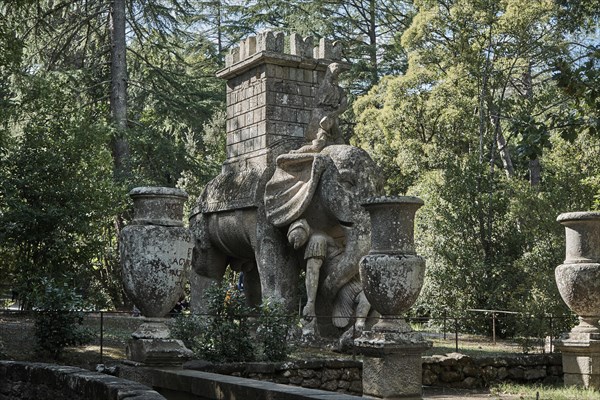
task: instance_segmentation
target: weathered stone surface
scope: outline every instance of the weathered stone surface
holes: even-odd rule
[[[314,370],[310,369],[301,369],[299,370],[298,371],[298,375],[305,379],[311,378],[315,376],[316,374]]]
[[[600,261],[600,212],[570,212],[561,214],[557,217],[557,221],[565,226],[566,246],[566,253],[565,264],[580,263],[594,263]]]
[[[299,218],[304,218],[315,231],[321,231],[344,249],[335,260],[328,257],[322,265],[323,273],[328,277],[315,297],[316,311],[319,315],[335,315],[331,322],[319,320],[318,334],[338,334],[336,327],[345,327],[364,314],[353,315],[354,307],[346,307],[355,301],[356,295],[352,290],[336,296],[352,276],[358,276],[357,262],[368,250],[369,222],[365,212],[360,208],[360,201],[380,193],[381,180],[374,163],[364,151],[348,146],[330,146],[319,154],[328,161],[325,169],[311,177],[312,158],[304,166],[309,173],[309,181],[301,178],[303,170],[296,165],[285,171],[284,181],[292,185],[270,196],[268,182],[277,172],[276,160],[301,146],[320,127],[340,145],[342,139],[334,137],[335,121],[346,105],[344,92],[336,83],[337,75],[347,66],[334,60],[340,58],[340,47],[322,39],[313,53],[312,39],[294,35],[290,37],[290,54],[286,54],[282,35],[270,31],[246,39],[227,57],[226,68],[218,72],[217,76],[227,79],[227,158],[223,165],[222,173],[207,185],[190,220],[190,225],[197,237],[193,269],[201,278],[192,278],[193,308],[202,312],[201,304],[195,303],[207,285],[221,277],[228,263],[236,270],[245,271],[244,289],[250,301],[255,304],[265,297],[284,302],[290,309],[297,304],[294,294],[304,249],[292,249],[282,232]],[[271,219],[273,206],[268,199],[286,199],[282,193],[295,193],[299,185],[305,206],[301,213],[287,215],[291,220]],[[360,307],[361,312],[368,315],[368,307]],[[323,115],[316,116],[315,110],[321,110]]]
[[[543,368],[527,369],[524,373],[524,379],[529,381],[534,380],[539,380],[546,377],[547,376],[546,371],[546,369],[542,367]]]
[[[134,220],[136,224],[147,225],[174,226],[183,226],[183,202],[187,201],[188,195],[184,191],[176,188],[160,187],[139,187],[131,190],[129,194],[134,203]]]
[[[571,264],[563,264],[557,267],[555,271],[555,276],[557,285],[563,299],[568,306],[577,314],[590,317],[590,325],[595,323],[597,331],[598,317],[600,314],[600,263],[576,263]],[[586,329],[589,329],[586,325]]]
[[[68,367],[39,363],[0,361],[0,393],[3,399],[10,400],[48,400],[61,399],[84,400],[119,400],[126,397],[137,400],[160,400],[165,398],[149,387],[130,381],[73,367]]]
[[[420,366],[421,363],[420,356],[409,357],[405,356],[389,356],[382,358],[365,357],[363,361],[363,395],[384,398],[421,397],[422,374]]]
[[[338,369],[328,369],[330,368],[323,370],[322,377],[322,381],[326,382],[339,379],[341,374],[342,374],[342,371]]]
[[[462,375],[461,373],[457,371],[450,370],[448,371],[444,371],[441,373],[440,380],[447,383],[453,382],[457,382],[462,380]]]
[[[502,381],[506,379],[509,375],[507,368],[503,367],[497,369],[497,379],[500,381]]]
[[[423,385],[428,385],[426,386],[434,385],[437,383],[438,379],[438,374],[433,371],[430,369],[424,369],[422,375],[422,381]]]
[[[423,363],[423,382],[431,385],[467,388],[473,388],[490,385],[495,382],[505,381],[524,382],[560,382],[562,378],[562,369],[559,364],[561,359],[560,354],[497,357],[491,358],[473,358],[463,355],[450,355],[444,356],[437,356],[425,357]]]
[[[294,376],[296,377],[291,377],[289,381],[290,381],[290,384],[297,385],[301,385],[304,379],[303,378],[299,376]]]
[[[335,381],[331,380],[325,382],[320,385],[320,389],[330,391],[336,391],[338,388],[338,383]]]
[[[186,228],[136,225],[129,225],[122,230],[120,240],[121,261],[123,268],[124,287],[128,294],[134,301],[144,316],[151,317],[163,317],[171,310],[183,292],[183,286],[191,264],[193,241],[191,233]]]
[[[362,205],[369,213],[371,221],[371,248],[368,254],[361,259],[359,267],[364,293],[374,309],[383,316],[371,330],[376,331],[410,332],[411,328],[398,316],[407,311],[415,302],[421,290],[423,284],[425,269],[425,260],[416,254],[414,246],[414,220],[416,211],[424,204],[420,198],[406,196],[396,197],[389,197],[383,196],[370,199]]]
[[[565,226],[566,246],[566,257],[564,263],[556,268],[555,273],[556,282],[561,296],[570,309],[579,315],[580,323],[568,333],[563,335],[556,343],[556,348],[562,352],[565,384],[569,384],[600,389],[600,327],[599,323],[600,315],[600,212],[573,212],[559,215],[557,221]]]
[[[168,339],[170,336],[170,332],[168,328],[165,323],[166,319],[158,318],[154,319],[146,319],[131,336],[135,339]]]
[[[524,368],[522,367],[513,367],[515,368],[511,368],[506,372],[508,372],[508,376],[512,379],[519,380],[524,379]]]
[[[318,388],[322,385],[321,384],[320,380],[315,378],[310,378],[312,379],[304,379],[302,383],[303,388],[304,387],[311,388]]]
[[[170,339],[133,339],[128,342],[127,349],[127,355],[129,360],[142,363],[149,365],[166,366],[179,366],[192,357],[192,352],[184,346],[182,340]]]

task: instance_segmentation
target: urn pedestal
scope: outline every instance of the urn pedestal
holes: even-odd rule
[[[366,356],[363,361],[363,396],[368,397],[388,399],[415,399],[422,397],[422,353],[431,347],[431,342],[425,340],[419,332],[415,332],[401,317],[415,302],[422,288],[425,270],[425,260],[416,254],[414,246],[414,219],[416,211],[423,205],[423,201],[415,197],[379,197],[371,200],[363,205],[369,213],[371,220],[371,250],[360,262],[360,274],[364,292],[372,307],[381,314],[380,320],[369,331],[365,331],[355,342],[356,349]]]
[[[187,197],[186,193],[178,189],[158,187],[140,187],[132,190],[129,194],[134,202],[134,218],[131,224],[123,229],[119,238],[120,256],[123,274],[124,290],[140,310],[144,321],[137,331],[133,333],[127,347],[127,355],[130,360],[155,365],[180,365],[191,357],[191,351],[186,348],[180,340],[170,339],[165,317],[172,309],[183,293],[184,285],[190,269],[193,246],[193,238],[191,232],[182,226],[183,205]]]
[[[574,385],[590,388],[600,389],[600,233],[600,212],[572,212],[559,215],[557,221],[565,226],[566,246],[566,257],[564,263],[556,268],[555,273],[556,282],[561,296],[570,309],[579,316],[579,324],[569,332],[562,335],[556,343],[556,347],[561,351],[565,386]]]

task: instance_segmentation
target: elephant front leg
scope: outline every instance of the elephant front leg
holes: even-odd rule
[[[297,295],[298,291],[297,287],[299,272],[299,264],[298,259],[291,246],[288,245],[287,238],[278,230],[272,225],[265,223],[257,232],[256,258],[262,291],[262,300],[270,299],[282,303],[288,312],[292,312],[296,309],[298,302]]]

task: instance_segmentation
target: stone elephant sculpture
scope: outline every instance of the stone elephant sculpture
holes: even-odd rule
[[[333,238],[342,250],[334,263],[325,263],[319,286],[320,315],[331,315],[331,301],[343,287],[358,276],[358,262],[370,249],[370,219],[361,205],[365,199],[381,194],[382,180],[375,164],[364,150],[348,145],[330,145],[318,153],[282,154],[277,159],[274,170],[260,179],[240,179],[246,182],[255,182],[244,190],[255,195],[258,200],[255,207],[213,212],[205,209],[210,193],[200,197],[198,211],[191,216],[190,226],[197,239],[192,262],[200,290],[207,284],[221,279],[228,264],[235,270],[244,271],[244,289],[250,301],[256,305],[262,297],[269,297],[281,300],[292,310],[298,306],[298,279],[303,263],[303,253],[288,243],[286,233],[292,223],[301,218]],[[241,190],[229,182],[218,185],[209,185],[209,190],[214,192],[216,187],[222,187],[221,191]]]

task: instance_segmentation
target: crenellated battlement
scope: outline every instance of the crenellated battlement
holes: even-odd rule
[[[274,170],[277,156],[299,148],[312,140],[307,134],[313,111],[317,105],[317,92],[331,63],[346,66],[341,60],[341,44],[324,39],[319,40],[316,46],[314,38],[295,34],[285,35],[280,32],[267,31],[245,39],[226,56],[226,67],[217,72],[217,76],[227,81],[227,133],[226,148],[227,158],[224,162],[221,175],[211,182],[213,190],[206,190],[205,211],[219,211],[235,209],[262,204],[262,192],[257,189]],[[226,191],[234,176],[236,184],[233,191]],[[210,196],[212,192],[220,194],[215,199]]]
[[[277,54],[284,56],[291,56],[300,57],[304,59],[309,59],[335,61],[341,61],[342,49],[340,42],[333,42],[324,38],[320,39],[317,45],[314,44],[315,40],[311,36],[303,38],[301,35],[294,33],[288,36],[281,32],[265,31],[255,36],[251,36],[241,41],[239,46],[231,49],[225,60],[226,68],[247,60],[258,54],[265,52]]]

